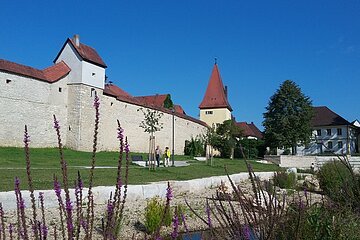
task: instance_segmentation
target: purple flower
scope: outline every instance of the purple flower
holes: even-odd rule
[[[177,238],[179,234],[178,235],[179,220],[177,215],[176,212],[173,218],[173,232],[171,234],[172,239],[177,239]]]
[[[27,131],[27,126],[25,126],[24,138],[23,141],[25,145],[26,147],[30,141],[30,137]]]
[[[19,188],[20,184],[20,181],[18,177],[15,177],[15,192],[18,192],[16,193],[20,192],[20,186]]]
[[[86,221],[83,219],[81,219],[81,223],[80,221],[81,225],[85,231],[85,233],[88,229],[88,227],[86,226],[88,226]]]
[[[250,240],[251,236],[250,229],[248,225],[244,225],[243,229],[243,233],[245,240]]]
[[[117,138],[120,140],[122,140],[124,138],[123,133],[124,131],[120,126],[117,128],[118,134]]]
[[[9,225],[9,233],[11,237],[13,233],[13,225],[11,222]]]
[[[60,198],[61,196],[61,186],[59,182],[58,182],[56,178],[55,177],[54,184],[54,189],[57,197]]]
[[[55,116],[54,117],[54,128],[58,130],[59,128],[60,130],[60,125],[58,120],[57,120]]]
[[[113,201],[112,203],[109,199],[107,206],[107,213],[109,218],[111,218],[112,214],[113,216],[114,210],[114,206]]]
[[[97,94],[95,94],[94,102],[94,106],[97,110],[98,109],[100,104],[99,97],[98,98]]]
[[[73,226],[72,219],[71,214],[72,216],[72,207],[73,209],[72,202],[69,200],[71,199],[66,199],[65,210],[66,208],[67,216],[67,223],[68,231],[71,232],[73,231]]]
[[[173,197],[172,189],[171,188],[169,182],[168,184],[168,189],[167,187],[166,197],[169,202]]]
[[[22,198],[20,199],[19,200],[19,208],[21,209],[25,209],[25,203],[23,198]]]
[[[130,152],[129,145],[127,142],[125,145],[125,152],[128,153]]]
[[[46,240],[48,233],[48,227],[44,224],[42,224],[41,229],[42,235],[44,240],[45,238]]]
[[[186,219],[184,215],[185,214],[181,214],[182,221],[186,231],[188,234],[189,230],[186,222]]]

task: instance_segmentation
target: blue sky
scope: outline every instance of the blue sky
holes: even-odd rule
[[[198,106],[203,97],[216,56],[224,84],[228,86],[230,103],[237,121],[253,122],[262,130],[263,114],[270,98],[284,80],[291,79],[299,85],[304,93],[311,98],[315,106],[325,105],[348,120],[360,119],[360,13],[360,0],[324,0],[242,1],[184,0],[178,1],[166,0],[138,1],[9,1],[2,1],[0,28],[0,58],[42,69],[51,65],[58,52],[67,38],[79,33],[81,42],[96,48],[108,66],[106,73],[109,79],[126,91],[135,96],[170,93],[174,102],[182,105],[189,116],[198,117],[199,111]]]

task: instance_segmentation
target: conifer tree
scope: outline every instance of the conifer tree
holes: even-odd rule
[[[294,156],[296,153],[296,146],[299,144],[306,144],[310,141],[311,135],[311,120],[313,116],[312,102],[309,97],[305,96],[298,85],[294,82],[290,80],[287,80],[282,83],[280,87],[271,98],[264,114],[264,119],[263,124],[265,132],[265,140],[268,147],[275,148],[291,148]]]

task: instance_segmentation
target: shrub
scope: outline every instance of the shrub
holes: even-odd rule
[[[320,187],[326,195],[336,202],[340,202],[344,203],[350,199],[347,199],[348,195],[352,190],[354,186],[354,182],[352,180],[352,174],[345,164],[339,161],[335,161],[333,162],[329,162],[323,165],[320,169],[318,173],[318,177],[320,185]]]
[[[284,171],[277,171],[274,176],[273,181],[274,181],[274,185],[279,187],[288,189],[290,188],[294,188],[294,187],[296,183],[296,177],[295,173],[288,173]]]
[[[150,233],[151,234],[161,227],[161,224],[162,220],[165,210],[165,205],[159,197],[154,197],[149,200],[145,209],[145,226],[149,234]],[[163,225],[168,226],[170,226],[172,220],[172,216],[171,211],[166,211],[166,215],[164,216]]]
[[[192,137],[190,141],[188,140],[185,141],[184,153],[185,155],[196,156],[204,156],[205,154],[205,148],[204,141],[200,138],[198,137],[194,138]]]

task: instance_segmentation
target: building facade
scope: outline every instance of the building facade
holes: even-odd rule
[[[181,110],[173,111],[150,103],[130,95],[117,86],[105,83],[106,65],[96,50],[80,42],[79,36],[75,35],[73,39],[67,39],[54,60],[54,65],[42,70],[0,59],[0,146],[12,146],[21,147],[23,143],[24,124],[28,126],[32,147],[57,147],[56,135],[53,129],[53,114],[60,121],[63,144],[67,147],[75,150],[90,151],[92,147],[95,113],[93,102],[96,93],[100,99],[100,121],[98,143],[98,149],[102,151],[117,150],[118,146],[116,128],[117,130],[117,118],[124,129],[132,151],[137,152],[148,152],[149,136],[138,126],[145,117],[139,108],[161,111],[163,115],[160,121],[163,125],[163,129],[155,134],[157,144],[164,148],[166,146],[171,147],[174,138],[174,149],[176,154],[182,154],[184,149],[185,141],[204,133],[207,128],[207,124],[199,120],[186,115],[181,106],[174,108]]]
[[[313,155],[330,153],[341,154],[353,154],[359,152],[358,145],[359,132],[359,128],[328,108],[329,107],[321,106],[319,107],[314,107],[314,116],[311,122],[312,128],[313,129],[312,138],[310,144],[306,146],[302,146],[298,147],[298,154],[303,155]]]

